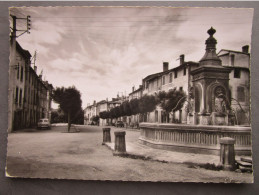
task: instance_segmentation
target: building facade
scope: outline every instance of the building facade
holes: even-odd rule
[[[250,68],[250,59],[249,45],[243,46],[241,51],[236,51],[223,49],[217,54],[222,61],[222,65],[231,69],[229,76],[230,96],[231,108],[234,113],[236,120],[236,124],[250,124]]]
[[[148,95],[155,95],[162,91],[168,92],[170,90],[175,89],[184,91],[187,96],[189,96],[189,92],[192,85],[192,77],[190,73],[192,70],[198,66],[198,63],[190,61],[185,62],[184,57],[186,56],[182,55],[180,57],[180,64],[176,67],[168,70],[169,63],[164,61],[163,66],[163,71],[155,74],[149,75],[143,79],[142,83],[143,87],[143,95],[147,94]],[[164,123],[168,122],[187,123],[187,111],[185,108],[189,105],[185,102],[183,109],[172,114],[168,114],[162,110],[161,106],[157,106],[154,112],[148,113],[146,117],[142,118],[144,122],[153,122]]]
[[[42,75],[38,76],[36,72],[37,67],[31,68],[31,55],[28,51],[23,49],[18,42],[14,41],[11,45],[11,57],[14,58],[10,60],[9,75],[9,109],[8,113],[9,127],[8,132],[10,132],[21,129],[36,126],[39,119],[42,118],[50,118],[51,108],[51,97],[52,85],[42,80]]]

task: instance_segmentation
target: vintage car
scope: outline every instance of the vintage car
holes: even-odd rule
[[[44,129],[42,128],[50,129],[51,127],[49,120],[50,119],[44,118],[42,118],[42,120],[41,118],[37,124],[37,129]]]
[[[118,121],[115,123],[115,127],[124,127],[124,123],[122,121]]]

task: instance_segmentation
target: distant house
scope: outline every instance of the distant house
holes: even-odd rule
[[[84,110],[84,125],[90,125],[92,122],[92,118],[97,115],[97,110],[96,101],[94,101],[92,105],[88,104],[88,105]]]
[[[93,123],[93,120],[92,120],[94,116],[99,116],[100,114],[100,112],[109,111],[113,108],[117,106],[121,105],[121,104],[125,99],[125,97],[121,97],[117,96],[117,98],[111,98],[113,99],[109,101],[108,98],[106,100],[102,100],[96,103],[96,100],[92,105],[88,104],[88,105],[84,110],[84,123],[85,125],[89,125]],[[101,119],[100,117],[99,121],[99,125],[102,126],[104,126],[108,124],[109,123],[107,119]]]
[[[231,68],[231,71],[229,75],[230,79],[229,81],[231,97],[231,104],[233,111],[234,109],[237,115],[237,119],[239,124],[248,124],[250,120],[250,59],[249,46],[247,45],[242,47],[242,51],[236,51],[223,49],[219,51],[218,55],[219,57],[222,61],[222,66],[226,67]]]

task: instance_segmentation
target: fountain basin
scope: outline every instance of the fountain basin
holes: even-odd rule
[[[209,154],[220,155],[220,144],[219,140],[223,137],[230,137],[235,139],[235,153],[238,155],[251,155],[251,151],[252,147],[251,142],[251,127],[237,126],[196,125],[176,124],[154,123],[140,123],[141,135],[139,138],[140,143],[144,144],[151,147],[160,149],[176,151],[183,152],[188,152],[205,154]]]

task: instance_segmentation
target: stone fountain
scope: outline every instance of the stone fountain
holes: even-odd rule
[[[235,138],[235,152],[239,155],[251,155],[251,127],[234,126],[229,119],[234,116],[231,112],[229,82],[229,75],[231,68],[223,67],[220,59],[216,53],[216,48],[217,40],[212,36],[215,34],[216,30],[211,27],[208,31],[209,37],[206,41],[206,50],[205,54],[199,62],[199,66],[191,72],[193,86],[191,87],[193,96],[188,101],[192,106],[188,114],[187,120],[187,124],[175,124],[153,123],[141,123],[140,126],[141,131],[140,142],[146,145],[156,148],[185,152],[189,152],[211,154],[220,154],[220,139],[224,137]]]

